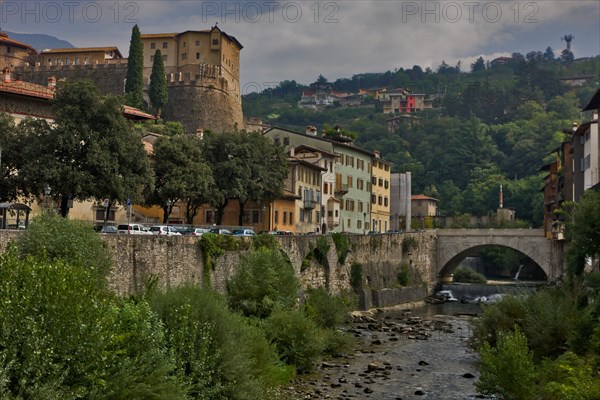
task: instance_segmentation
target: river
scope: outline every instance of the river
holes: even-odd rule
[[[345,328],[357,337],[357,343],[353,353],[347,356],[325,360],[318,368],[316,373],[298,377],[287,389],[299,399],[367,399],[388,400],[427,399],[444,400],[485,398],[477,393],[473,384],[477,379],[477,355],[466,346],[471,334],[470,320],[480,311],[479,304],[463,304],[454,302],[435,305],[426,304],[411,308],[404,307],[367,317],[360,317]]]

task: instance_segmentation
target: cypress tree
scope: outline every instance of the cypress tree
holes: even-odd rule
[[[125,91],[125,98],[126,104],[138,108],[142,108],[144,104],[143,93],[144,86],[143,75],[144,62],[143,55],[143,45],[139,28],[136,23],[132,30],[128,60],[128,64]]]
[[[161,110],[168,101],[167,83],[162,53],[158,48],[155,53],[152,70],[150,78],[149,95],[150,101],[156,112],[157,117],[160,118]]]

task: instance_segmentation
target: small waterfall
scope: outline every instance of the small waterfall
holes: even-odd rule
[[[523,264],[520,264],[518,269],[513,279],[514,281],[518,280],[520,274],[523,267]]]

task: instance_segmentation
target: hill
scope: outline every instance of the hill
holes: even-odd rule
[[[60,48],[71,48],[75,47],[69,42],[50,35],[42,34],[37,34],[17,33],[5,31],[12,38],[18,41],[28,44],[34,48],[39,52],[45,49]]]

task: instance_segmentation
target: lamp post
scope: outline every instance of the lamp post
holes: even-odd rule
[[[46,209],[49,209],[49,197],[51,193],[51,188],[47,183],[44,188],[45,197],[46,203]]]
[[[367,233],[366,232],[366,212],[364,212],[363,215],[363,234]]]
[[[173,203],[174,202],[170,199],[167,199],[166,204],[167,208],[166,212],[166,216],[165,220],[167,233],[165,234],[169,235],[170,234],[169,229],[169,218],[171,210],[171,206]]]
[[[270,230],[270,226],[271,218],[270,213],[271,209],[270,204],[269,204],[268,208],[267,205],[263,205],[262,209],[263,213],[263,216],[266,212],[267,216],[267,223],[266,228],[267,234]],[[264,219],[263,222],[263,229],[265,225],[264,224]]]

